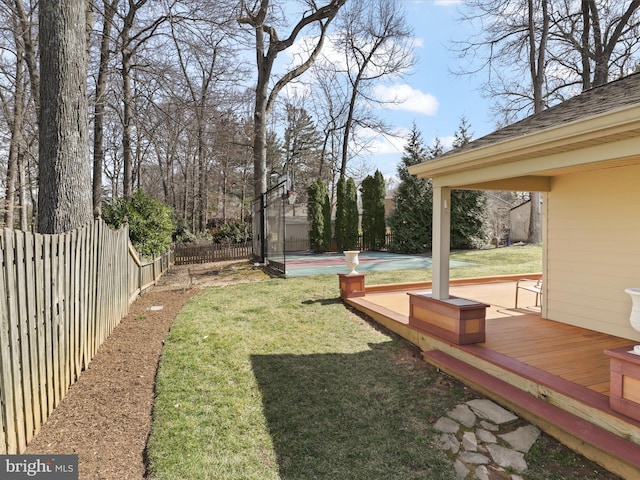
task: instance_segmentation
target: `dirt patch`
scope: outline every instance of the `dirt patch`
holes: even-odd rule
[[[145,473],[144,451],[150,430],[154,397],[155,377],[164,339],[173,321],[188,299],[204,287],[262,280],[268,277],[259,269],[255,269],[247,262],[236,261],[174,267],[162,277],[158,285],[151,288],[132,304],[129,313],[99,349],[88,369],[82,374],[33,440],[25,453],[30,454],[79,454],[79,479],[142,479]]]

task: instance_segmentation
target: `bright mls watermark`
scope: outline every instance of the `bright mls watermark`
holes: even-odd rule
[[[5,480],[39,479],[54,480],[78,480],[78,455],[0,455],[0,479]]]

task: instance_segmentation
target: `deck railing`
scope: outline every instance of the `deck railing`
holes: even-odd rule
[[[127,313],[130,302],[144,289],[156,282],[172,261],[170,251],[151,262],[143,262],[129,243],[127,226],[114,232],[100,220],[86,227],[60,235],[43,235],[8,229],[2,231],[0,240],[0,454],[21,453],[92,359],[100,346]]]

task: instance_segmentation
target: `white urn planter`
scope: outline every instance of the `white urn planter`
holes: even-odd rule
[[[640,332],[640,288],[628,288],[624,291],[631,296],[632,302],[632,307],[630,315],[630,324],[636,331]],[[640,355],[640,345],[636,345],[634,348],[634,353]]]
[[[348,275],[356,275],[357,273],[355,269],[359,264],[359,260],[358,256],[361,251],[352,250],[350,251],[344,251],[346,265],[349,270]]]

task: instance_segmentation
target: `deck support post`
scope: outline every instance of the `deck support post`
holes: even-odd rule
[[[450,242],[451,200],[451,188],[434,185],[433,190],[433,218],[432,233],[433,247],[432,258],[433,262],[432,269],[432,278],[433,282],[432,286],[433,298],[440,300],[447,300],[449,297],[449,278],[450,274],[449,269]]]

